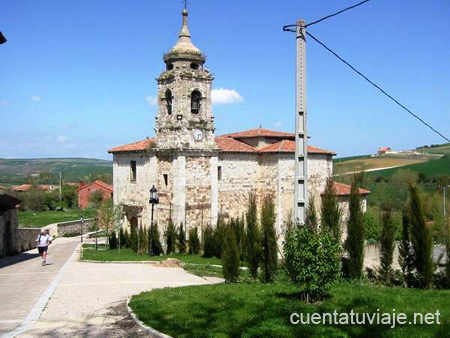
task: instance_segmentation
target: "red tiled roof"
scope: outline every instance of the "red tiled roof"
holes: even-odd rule
[[[141,141],[135,142],[130,144],[124,145],[109,149],[107,153],[111,153],[132,152],[141,152],[146,150],[150,148],[151,146],[156,140],[155,138],[150,138],[152,139],[148,139]]]
[[[293,141],[285,139],[281,141],[267,146],[260,149],[259,148],[259,152],[264,153],[295,153],[295,142]],[[336,155],[333,151],[326,150],[311,146],[308,146],[308,153],[311,154],[321,154]]]
[[[242,142],[236,140],[232,138],[221,137],[217,137],[216,136],[215,141],[220,150],[224,152],[236,152],[253,153],[257,153],[258,151],[254,148],[253,147]]]
[[[33,187],[32,186],[31,184],[22,184],[24,185],[17,186],[13,186],[12,189],[13,191],[20,192],[24,192],[29,190]],[[51,190],[52,186],[48,185],[37,185],[36,188],[38,190],[42,190],[46,191]]]
[[[337,182],[333,182],[337,197],[338,196],[346,196],[350,195],[351,190],[351,186],[349,185]],[[361,195],[365,195],[370,194],[370,191],[363,189],[360,188],[359,191]]]
[[[76,190],[76,192],[78,192],[91,186],[95,184],[96,184],[111,192],[113,192],[113,187],[110,185],[100,180],[95,180],[95,181]]]
[[[256,128],[258,129],[253,129],[245,131],[234,133],[222,135],[219,137],[238,138],[242,138],[263,137],[269,137],[290,138],[295,138],[295,134],[294,133],[284,132],[269,130],[262,128]]]

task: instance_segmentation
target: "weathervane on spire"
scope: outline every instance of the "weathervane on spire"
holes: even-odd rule
[[[184,9],[187,9],[187,5],[190,3],[186,0],[182,0],[182,2],[184,5]]]

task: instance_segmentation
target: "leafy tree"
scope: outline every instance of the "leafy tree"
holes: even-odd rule
[[[177,244],[179,253],[183,253],[182,254],[186,253],[186,239],[185,232],[183,228],[183,223],[181,222],[179,227],[178,236],[178,242]]]
[[[194,227],[189,230],[188,239],[189,243],[189,247],[188,252],[190,254],[196,255],[199,253],[200,249],[200,241],[199,239],[197,227]]]
[[[347,228],[348,226],[348,235],[345,246],[349,256],[348,263],[348,269],[349,277],[355,279],[360,279],[363,273],[365,233],[362,220],[361,199],[359,191],[359,181],[356,175],[353,179],[349,201],[349,218]]]
[[[204,248],[203,257],[207,257],[206,258],[214,256],[216,251],[216,245],[215,240],[214,229],[210,226],[212,225],[207,225],[203,232],[203,240]]]
[[[239,276],[240,271],[239,267],[240,263],[240,258],[238,244],[236,238],[235,233],[231,227],[226,231],[225,238],[222,268],[225,281],[231,283],[236,282]]]
[[[77,208],[78,204],[78,197],[76,192],[77,188],[76,186],[73,186],[65,184],[63,186],[62,184],[61,195],[61,203],[66,207],[70,209]]]
[[[166,251],[167,255],[171,255],[170,254],[175,252],[176,240],[177,234],[176,236],[176,231],[175,227],[171,218],[170,217],[168,224],[168,226],[166,230],[165,235],[167,247]]]
[[[364,226],[366,237],[365,235],[366,240],[372,240],[378,242],[380,238],[382,230],[382,227],[377,216],[376,216],[371,212],[367,212],[362,215],[362,219]]]
[[[102,203],[104,198],[103,193],[101,190],[97,190],[93,192],[92,192],[89,198],[89,203],[95,208],[99,208]]]
[[[288,275],[292,282],[301,288],[306,293],[305,301],[310,302],[320,300],[328,295],[331,286],[337,279],[339,275],[340,264],[339,259],[340,247],[339,243],[331,232],[326,230],[316,233],[310,227],[304,226],[298,226],[289,231],[284,243],[285,265]]]
[[[249,203],[246,215],[247,224],[246,239],[246,258],[250,272],[253,279],[257,278],[258,272],[258,268],[260,260],[261,252],[261,236],[260,231],[258,227],[257,220],[257,210],[256,197],[254,194],[250,194]]]
[[[395,246],[395,241],[397,230],[397,224],[393,221],[390,210],[385,210],[382,215],[382,225],[383,223],[382,232],[380,238],[380,270],[381,276],[384,280],[389,281],[392,276],[392,270],[391,266],[393,261],[393,257]]]
[[[97,211],[99,225],[100,229],[105,229],[106,231],[105,233],[107,240],[109,236],[109,230],[115,229],[120,222],[120,209],[118,206],[114,206],[112,200],[108,200],[108,201],[100,205]]]
[[[321,221],[322,229],[326,229],[331,232],[336,239],[340,241],[341,236],[341,232],[340,225],[342,215],[342,211],[340,210],[339,203],[336,197],[336,193],[334,188],[334,184],[332,179],[328,177],[325,190],[322,196],[321,217]]]
[[[275,225],[276,220],[274,203],[272,197],[266,196],[263,203],[261,214],[262,236],[262,248],[263,253],[262,258],[263,262],[262,267],[263,272],[262,279],[265,283],[270,283],[274,281],[277,273],[277,261],[278,257],[276,232]],[[314,216],[309,219],[313,220]],[[314,221],[318,222],[315,218]]]
[[[426,225],[426,221],[423,213],[422,204],[415,184],[410,184],[409,188],[410,190],[410,197],[408,205],[408,209],[409,221],[411,225],[411,240],[414,253],[414,264],[417,271],[421,287],[426,289],[430,288],[434,267],[433,268],[432,252],[433,248],[432,243],[432,238],[430,229]]]
[[[404,211],[402,217],[402,229],[401,240],[399,244],[399,254],[398,261],[402,271],[403,278],[407,285],[411,285],[412,275],[414,268],[414,259],[411,245],[410,241],[409,218],[407,212]]]
[[[153,252],[153,256],[159,256],[163,254],[163,248],[160,239],[160,235],[157,223],[155,222],[148,232],[148,244],[149,246],[151,242]]]

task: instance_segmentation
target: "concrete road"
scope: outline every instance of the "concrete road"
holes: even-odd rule
[[[45,305],[48,294],[52,291],[49,287],[64,265],[73,254],[79,243],[76,239],[67,239],[63,238],[57,240],[49,246],[49,253],[46,266],[41,266],[41,259],[36,249],[22,253],[20,255],[4,258],[0,260],[0,299],[2,299],[0,310],[0,337],[22,326],[31,323],[39,317],[40,313]]]

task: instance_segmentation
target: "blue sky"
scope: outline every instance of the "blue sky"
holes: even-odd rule
[[[110,159],[108,148],[153,136],[154,118],[158,108],[152,102],[157,92],[155,77],[165,68],[161,56],[176,43],[181,23],[181,1],[177,0],[101,0],[91,1],[45,0],[4,0],[0,13],[0,29],[9,41],[0,46],[0,158],[53,157],[90,157]],[[283,33],[282,26],[301,18],[309,22],[353,4],[358,1],[336,0],[307,1],[217,0],[191,0],[189,7],[189,25],[193,41],[207,56],[207,65],[216,77],[213,87],[236,91],[243,99],[214,105],[217,135],[258,127],[286,131],[294,131],[295,41],[293,33]],[[445,134],[450,136],[450,3],[446,0],[373,0],[362,6],[307,29],[407,106]],[[380,145],[404,149],[443,141],[364,81],[309,38],[307,45],[307,96],[311,144],[336,151],[341,156],[373,153]]]

